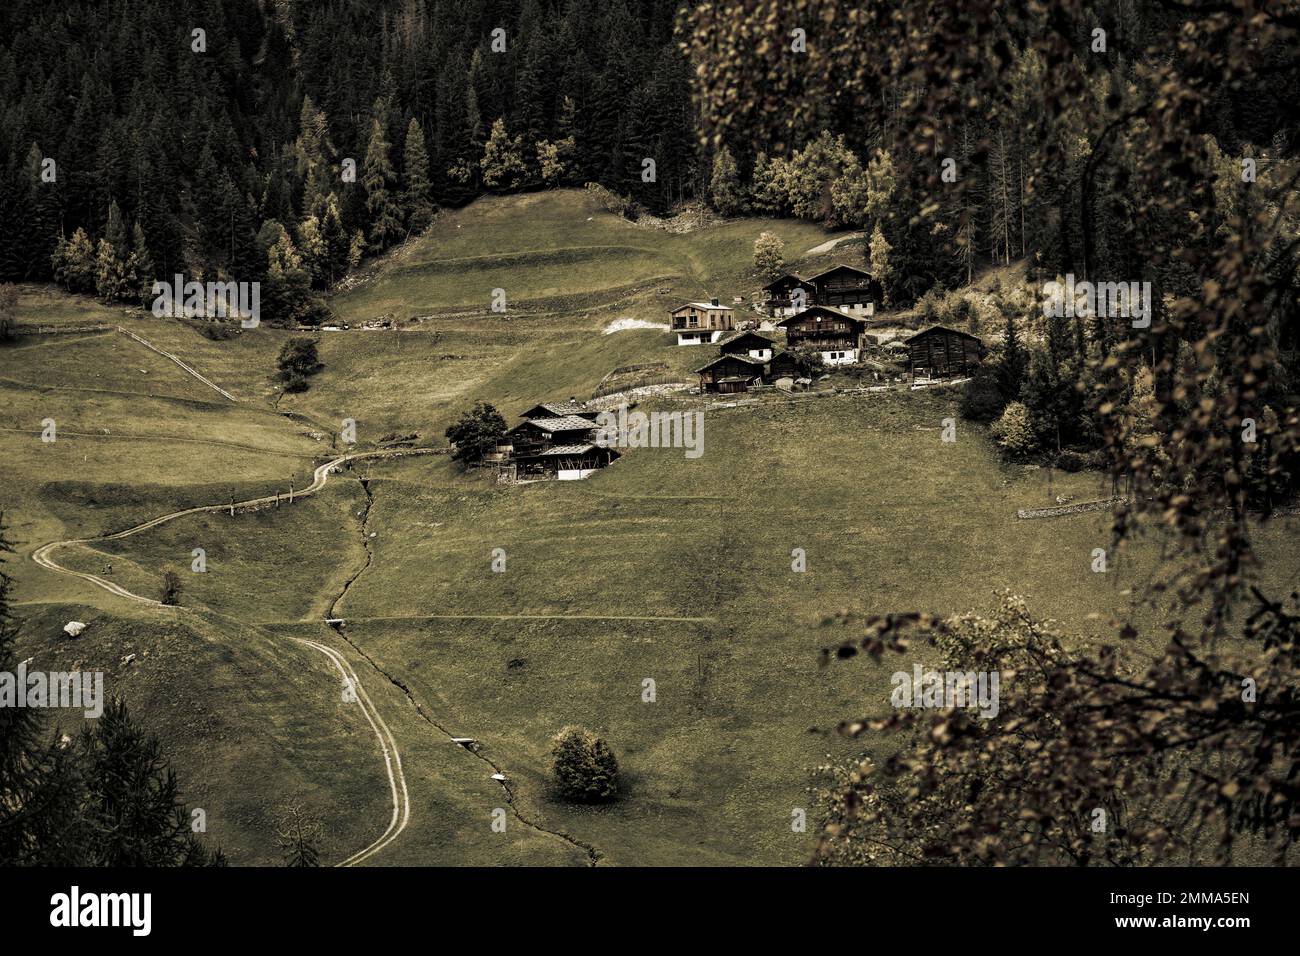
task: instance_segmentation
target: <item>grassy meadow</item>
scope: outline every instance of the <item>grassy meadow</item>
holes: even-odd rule
[[[236,396],[228,401],[165,358],[116,332],[23,337],[0,350],[0,502],[17,549],[5,568],[16,578],[25,649],[47,668],[98,668],[171,752],[189,802],[208,811],[208,835],[237,863],[276,863],[276,809],[300,801],[325,822],[325,863],[338,862],[381,835],[392,811],[379,742],[354,705],[345,704],[329,660],[294,639],[323,642],[350,662],[396,740],[410,793],[410,823],[370,864],[801,864],[813,835],[790,831],[791,810],[808,806],[809,769],[831,756],[888,749],[888,739],[851,744],[834,735],[837,721],[887,709],[890,672],[910,668],[912,658],[819,667],[819,650],[854,634],[852,617],[885,611],[991,609],[998,588],[1014,588],[1079,642],[1108,639],[1108,618],[1133,606],[1167,544],[1153,535],[1122,550],[1106,575],[1090,571],[1092,549],[1110,547],[1106,513],[1022,522],[1014,513],[1068,493],[1083,501],[1109,492],[1098,475],[1047,475],[1001,464],[982,428],[959,421],[956,443],[940,441],[941,420],[956,416],[958,393],[941,389],[704,409],[704,455],[688,461],[681,450],[635,449],[585,482],[501,486],[437,456],[353,463],[312,496],[252,512],[191,514],[124,539],[70,545],[53,554],[60,563],[155,598],[165,568],[182,574],[182,608],[148,608],[31,562],[30,553],[48,541],[104,535],[174,510],[306,487],[345,418],[356,420],[361,450],[399,433],[441,446],[443,429],[476,399],[494,402],[509,421],[536,401],[585,397],[618,366],[656,361],[686,382],[714,350],[675,347],[669,333],[651,328],[599,334],[619,317],[666,322],[668,307],[688,298],[752,295],[752,239],[764,228],[784,235],[788,259],[833,237],[803,222],[738,220],[679,235],[622,222],[577,191],[491,199],[440,216],[433,228],[331,304],[355,329],[320,334],[323,368],[305,394],[282,395],[274,379],[275,357],[290,332],[262,327],[218,343],[190,325],[30,287],[19,300],[22,325],[126,324]],[[550,738],[566,723],[584,723],[608,738],[625,772],[623,799],[597,809],[560,802],[548,787]],[[1296,516],[1258,529],[1262,581],[1283,586],[1296,565]],[[1157,648],[1156,611],[1137,605],[1141,647]],[[405,331],[357,331],[356,325],[393,312]],[[491,288],[505,287],[512,310],[500,317],[486,308]],[[76,641],[60,630],[72,618],[90,624]],[[700,400],[680,397],[652,407],[695,409]],[[505,833],[489,828],[494,809],[509,810]],[[190,571],[192,549],[205,549],[207,572]],[[59,427],[54,444],[39,439],[45,418]],[[453,735],[477,739],[478,755],[452,744]],[[807,571],[792,571],[793,550],[806,553]],[[835,261],[834,254],[807,261],[808,272]],[[495,550],[505,551],[505,571],[491,570]]]

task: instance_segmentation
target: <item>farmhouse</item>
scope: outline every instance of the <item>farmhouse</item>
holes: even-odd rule
[[[522,413],[523,421],[507,431],[506,436],[492,460],[510,463],[515,477],[519,479],[543,479],[574,480],[588,477],[593,471],[604,467],[620,456],[617,451],[600,447],[595,443],[597,411],[572,398],[566,402],[538,403]]]
[[[724,333],[734,328],[732,309],[728,306],[721,305],[715,297],[709,303],[695,302],[686,303],[671,312],[671,329],[677,333],[677,345],[693,345],[717,342]]]
[[[766,314],[771,317],[788,316],[795,314],[803,308],[816,303],[816,288],[814,284],[793,273],[789,273],[764,286],[763,291],[765,295],[763,304]]]
[[[766,336],[753,331],[745,331],[732,336],[719,343],[720,352],[725,355],[744,355],[764,361],[770,360],[777,349],[774,341]]]
[[[869,316],[874,313],[874,303],[882,299],[881,285],[862,269],[847,265],[837,265],[813,277],[809,281],[815,288],[814,304],[837,308],[854,315]]]
[[[787,331],[787,344],[791,349],[804,348],[818,351],[826,365],[852,364],[857,362],[865,340],[866,321],[835,308],[820,305],[811,307],[796,315],[777,323]]]
[[[701,391],[725,394],[744,392],[757,383],[770,384],[779,378],[793,378],[795,374],[795,358],[787,351],[775,348],[774,342],[758,336],[768,347],[752,351],[767,353],[759,356],[742,350],[729,352],[724,349],[723,353],[699,369]],[[731,343],[736,346],[740,337],[736,337]]]
[[[969,374],[981,361],[985,352],[985,347],[980,339],[971,334],[941,326],[932,326],[906,339],[904,344],[908,347],[910,369],[913,380],[929,380]]]

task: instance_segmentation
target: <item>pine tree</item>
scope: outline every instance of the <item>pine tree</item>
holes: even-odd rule
[[[296,173],[303,185],[302,209],[309,214],[315,213],[318,206],[332,189],[332,171],[331,164],[336,154],[335,148],[330,138],[328,123],[325,113],[316,107],[310,96],[306,96],[301,107],[299,122],[299,133],[293,148]]]
[[[724,144],[714,156],[709,191],[710,201],[714,209],[723,216],[732,216],[744,211],[744,197],[735,160],[730,151]]]
[[[324,216],[321,223],[321,229],[325,248],[326,270],[326,282],[331,285],[341,279],[350,267],[349,262],[350,244],[348,235],[343,223],[336,196],[332,192],[324,202]]]
[[[407,126],[404,151],[403,174],[405,187],[403,198],[408,227],[413,232],[421,232],[429,225],[433,214],[428,157],[423,129],[414,116]]]
[[[1006,317],[1002,345],[1002,356],[998,368],[998,384],[1004,398],[1009,401],[1017,401],[1025,371],[1026,360],[1015,321],[1009,312]]]
[[[9,865],[79,865],[83,851],[79,806],[82,801],[83,782],[66,747],[52,738],[44,710],[14,705],[0,706],[0,860]],[[12,580],[0,567],[0,674],[15,675],[19,660],[15,646],[19,630],[10,605]],[[0,513],[0,558],[13,551]]]
[[[22,277],[28,279],[41,279],[50,275],[50,259],[58,232],[58,184],[43,181],[42,164],[44,157],[37,143],[32,143],[24,167],[24,176],[26,183],[26,199],[22,222],[11,226],[12,241],[22,246]]]
[[[109,702],[100,718],[82,732],[79,744],[80,757],[85,765],[90,797],[85,813],[90,856],[95,865],[111,867],[197,865],[222,864],[221,854],[209,855],[192,835],[188,813],[179,796],[179,785],[156,737],[148,734],[131,719],[126,704],[119,698]]]
[[[370,223],[370,242],[376,249],[381,250],[395,242],[403,233],[401,211],[392,191],[395,180],[386,128],[387,122],[387,106],[382,98],[376,100],[373,107],[369,139],[363,166],[363,183],[366,194],[366,205]]]
[[[155,279],[155,266],[145,236],[144,231],[139,222],[135,222],[132,231],[132,246],[128,264],[128,273],[134,276],[137,284],[139,299],[142,305],[146,305],[153,300],[153,286]]]
[[[109,205],[108,219],[104,235],[99,241],[96,251],[96,291],[100,298],[108,302],[122,301],[133,297],[137,287],[136,277],[130,270],[130,252],[125,224],[118,204],[114,201]]]

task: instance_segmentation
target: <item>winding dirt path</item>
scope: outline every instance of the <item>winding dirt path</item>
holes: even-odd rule
[[[306,639],[293,638],[296,642],[312,648],[325,655],[331,660],[345,682],[349,682],[355,691],[358,704],[380,743],[384,756],[393,804],[393,811],[387,829],[373,843],[337,864],[341,868],[362,863],[394,841],[406,827],[410,818],[410,800],[399,751],[393,734],[377,711],[351,665],[336,651],[324,644]]]
[[[395,738],[378,712],[351,665],[336,651],[322,643],[300,638],[292,639],[325,655],[354,690],[363,714],[374,732],[384,755],[393,808],[387,828],[374,842],[340,862],[337,866],[353,866],[364,862],[390,844],[407,827],[411,811],[409,795]],[[187,515],[225,511],[231,508],[247,508],[275,502],[281,496],[270,495],[233,503],[200,506],[169,513],[117,533],[96,537],[49,542],[32,552],[33,561],[48,570],[82,579],[120,597],[154,607],[164,607],[159,601],[136,594],[114,583],[89,573],[76,571],[59,565],[51,555],[61,547],[124,538]],[[352,453],[337,457],[317,467],[310,486],[294,494],[295,498],[312,494],[324,487],[333,469],[353,459],[441,453],[441,449],[394,449]]]

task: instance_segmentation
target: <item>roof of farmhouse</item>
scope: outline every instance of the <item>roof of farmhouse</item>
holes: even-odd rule
[[[758,339],[769,345],[775,344],[775,340],[769,337],[752,330],[747,330],[732,335],[722,340],[718,344],[720,347],[734,342],[748,338]]]
[[[516,426],[512,431],[528,425],[533,425],[545,431],[554,433],[568,431],[589,430],[594,427],[591,420],[572,415],[558,417],[530,419]]]
[[[683,304],[674,309],[673,312],[690,307],[708,310],[719,310],[732,311],[730,306],[717,303],[711,303],[692,301]]]
[[[575,414],[579,412],[588,410],[585,403],[574,401],[539,403],[520,414],[525,416],[537,409],[544,410],[556,418],[561,418]]]
[[[970,333],[940,325],[935,325],[929,327],[914,334],[903,340],[904,344],[912,342],[912,341],[937,332],[948,333],[976,341],[982,345],[982,340]]]
[[[711,360],[703,366],[696,370],[697,373],[702,372],[724,361],[730,360],[743,362],[754,366],[760,369],[767,364],[764,360],[745,355],[733,354],[725,354]]]
[[[840,264],[831,267],[813,276],[809,281],[815,282],[820,279],[832,273],[839,271],[849,271],[865,277],[870,278],[870,273],[860,268],[846,264]]]

